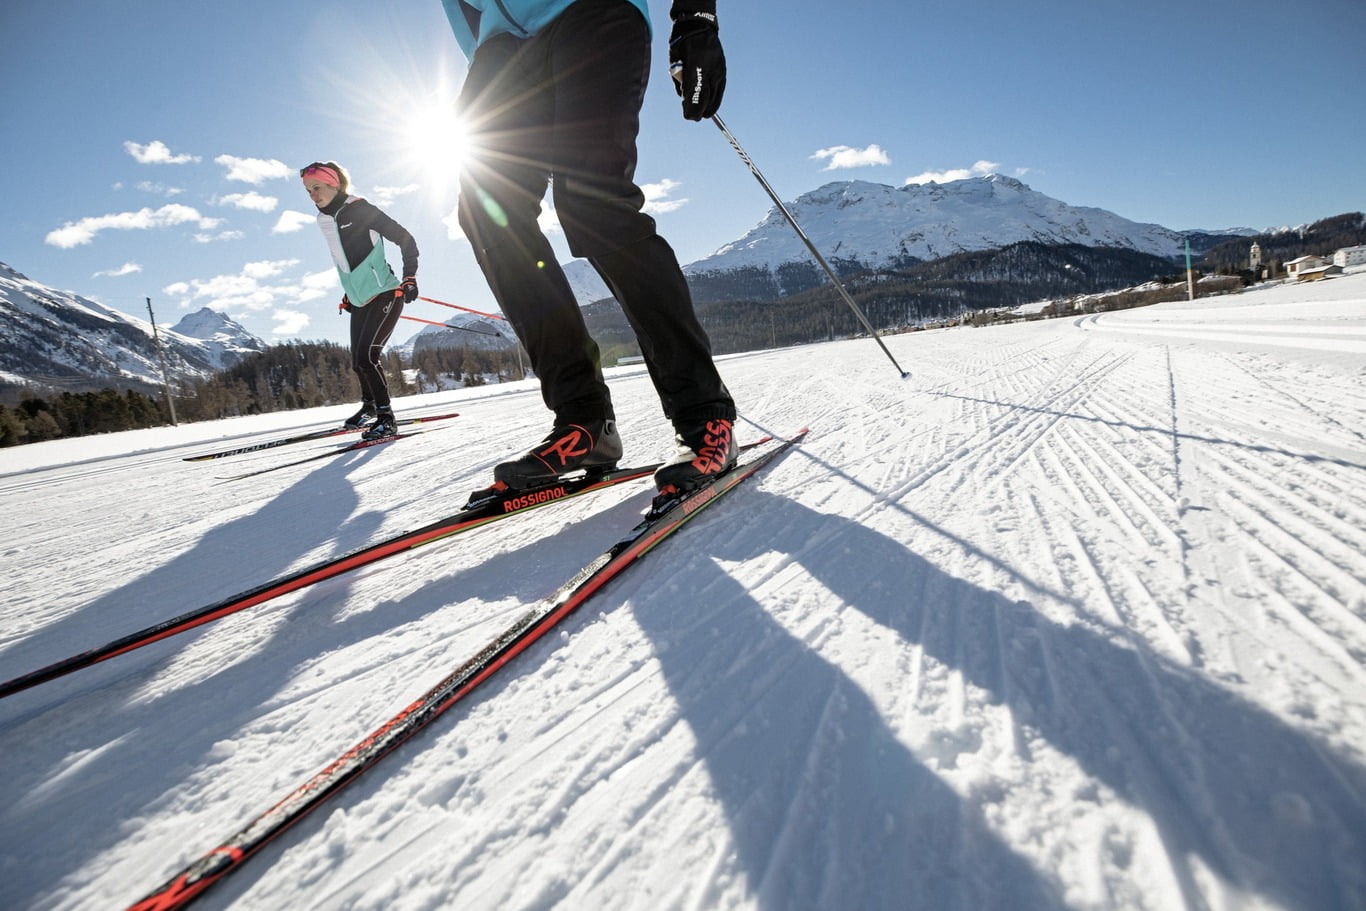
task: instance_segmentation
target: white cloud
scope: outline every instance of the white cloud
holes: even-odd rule
[[[177,300],[180,307],[186,309],[208,306],[223,312],[249,314],[269,312],[276,325],[272,331],[275,336],[293,336],[310,325],[313,316],[336,314],[336,301],[341,299],[340,284],[335,269],[308,272],[297,278],[291,273],[301,264],[297,259],[255,261],[244,264],[238,273],[177,282],[162,288],[164,294]]]
[[[542,200],[541,209],[537,222],[542,232],[548,237],[554,234],[562,234],[563,230],[556,211],[549,200]]]
[[[827,160],[828,164],[821,170],[826,171],[890,164],[890,159],[886,152],[875,143],[863,149],[859,149],[843,145],[831,147],[819,150],[810,157],[816,160]]]
[[[337,271],[333,269],[327,269],[322,271],[305,274],[300,282],[299,301],[307,301],[329,296],[340,291],[340,282]]]
[[[139,164],[180,164],[198,162],[200,157],[187,154],[174,155],[164,143],[158,140],[154,140],[148,144],[143,145],[130,141],[124,142],[124,148]]]
[[[143,192],[170,197],[176,196],[185,192],[183,188],[168,186],[157,182],[147,181],[142,181],[135,185],[135,189]],[[116,188],[122,188],[116,185]]]
[[[115,269],[95,272],[92,277],[120,277],[137,273],[142,271],[142,266],[136,263],[128,262]]]
[[[195,243],[206,244],[226,241],[239,240],[245,236],[244,232],[237,230],[228,230],[213,234],[198,233],[193,236]]]
[[[687,204],[688,198],[674,199],[668,198],[674,190],[681,186],[679,182],[666,178],[658,183],[646,184],[640,186],[646,200],[643,209],[646,213],[653,215],[664,214],[675,211]]]
[[[389,206],[397,199],[421,190],[420,184],[410,184],[402,187],[384,187],[376,186],[369,196],[370,201],[382,208]]]
[[[271,230],[272,233],[277,234],[295,233],[307,226],[317,224],[316,216],[294,210],[284,210]]]
[[[245,193],[231,194],[223,196],[216,200],[219,205],[230,206],[242,209],[264,212],[271,212],[277,207],[279,202],[276,197],[263,195],[253,191]]]
[[[287,337],[297,335],[310,324],[310,315],[301,311],[282,309],[277,309],[271,316],[277,322],[272,330],[272,334],[278,337]]]
[[[215,163],[227,168],[226,179],[245,182],[255,185],[266,180],[284,178],[294,173],[294,169],[277,160],[271,159],[240,158],[224,154],[214,159]]]
[[[246,264],[243,268],[242,275],[255,280],[275,277],[290,268],[298,264],[298,260],[279,260],[275,261],[259,261]]]
[[[107,230],[141,230],[193,223],[203,230],[210,230],[220,225],[220,220],[203,216],[194,208],[177,204],[168,204],[158,209],[144,208],[135,212],[116,213],[85,218],[64,224],[61,228],[49,232],[44,241],[48,244],[65,249],[90,243],[101,232]]]
[[[905,180],[905,184],[943,183],[999,173],[1000,163],[980,159],[969,168],[952,169],[944,171],[927,171]]]

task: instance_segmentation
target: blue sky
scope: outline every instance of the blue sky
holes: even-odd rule
[[[450,235],[458,150],[448,115],[466,68],[437,1],[300,3],[245,0],[209,6],[176,0],[79,0],[63,4],[10,0],[0,10],[7,51],[0,59],[0,102],[7,144],[0,173],[0,260],[35,279],[144,317],[149,296],[162,326],[206,305],[222,310],[265,339],[345,339],[346,320],[334,308],[341,293],[296,170],[313,159],[335,158],[351,170],[356,191],[379,203],[415,234],[422,252],[419,280],[424,295],[483,310],[494,306],[466,242]],[[731,74],[721,116],[785,200],[834,180],[859,179],[894,185],[997,171],[1055,198],[1178,229],[1293,225],[1366,207],[1366,5],[1359,0],[1284,2],[1061,0],[1031,4],[963,0],[919,2],[719,0],[719,16]],[[656,27],[656,72],[643,115],[639,179],[662,229],[686,264],[743,235],[764,217],[771,203],[714,126],[682,121],[664,69],[668,2],[650,0]],[[409,314],[440,320],[450,311],[419,304]],[[396,342],[421,328],[405,322]]]

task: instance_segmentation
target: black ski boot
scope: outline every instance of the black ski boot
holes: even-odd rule
[[[657,470],[654,476],[660,495],[679,495],[684,494],[720,476],[733,467],[737,459],[738,449],[734,436],[733,420],[718,418],[695,425],[678,428],[676,439],[678,450],[676,456]]]
[[[556,425],[542,442],[520,458],[499,464],[494,469],[495,481],[514,489],[523,489],[553,482],[559,476],[580,470],[605,470],[615,467],[624,450],[614,420],[600,420],[577,424]]]
[[[362,428],[376,417],[376,407],[373,403],[366,401],[361,404],[360,409],[343,423],[343,428],[349,430],[354,430]]]
[[[377,409],[375,421],[362,433],[362,439],[368,441],[393,436],[398,432],[395,416],[392,409],[381,407]]]

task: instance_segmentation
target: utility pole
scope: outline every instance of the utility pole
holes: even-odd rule
[[[164,353],[161,344],[150,297],[146,297],[146,300],[152,327],[154,340],[163,379],[163,390],[173,427],[178,425],[173,398],[171,394],[169,379]]]
[[[1192,301],[1195,299],[1195,295],[1190,245],[1189,239],[1186,239],[1185,246],[1185,250],[1188,284],[1188,299]]]

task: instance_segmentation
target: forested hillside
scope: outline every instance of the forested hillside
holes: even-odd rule
[[[968,252],[928,262],[871,271],[855,271],[833,264],[847,289],[876,329],[894,331],[955,319],[983,310],[1015,307],[1038,300],[1113,290],[1155,280],[1184,281],[1183,270],[1173,261],[1131,250],[1022,242],[996,250]],[[822,341],[858,334],[864,328],[835,290],[813,265],[787,267],[784,284],[816,286],[776,300],[762,298],[700,302],[697,309],[718,354]],[[633,349],[633,335],[619,307],[611,300],[584,308],[592,332],[606,351]],[[757,287],[763,284],[764,276],[753,275]]]
[[[177,390],[175,403],[177,421],[189,422],[317,407],[359,401],[360,389],[350,365],[350,349],[330,342],[292,342],[271,347],[227,369]],[[0,403],[0,447],[59,438],[156,426],[170,422],[171,416],[163,396],[142,387],[84,392],[65,392],[55,396],[34,394],[22,398],[11,408]],[[390,390],[394,396],[522,378],[523,373],[515,351],[492,351],[463,348],[424,348],[406,365],[398,351],[391,350],[384,361]]]

